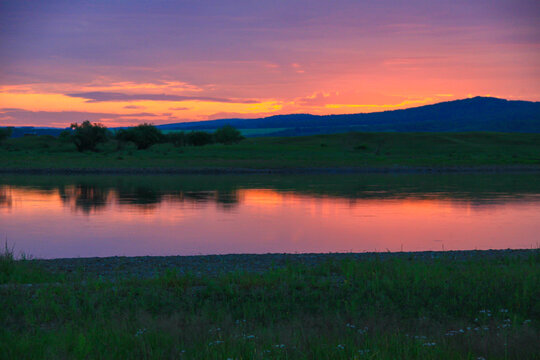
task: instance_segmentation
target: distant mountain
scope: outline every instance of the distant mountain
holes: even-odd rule
[[[19,137],[35,135],[46,135],[57,136],[66,129],[60,128],[37,127],[27,126],[21,127],[14,127],[12,133],[11,137]]]
[[[279,115],[254,119],[224,119],[208,121],[159,125],[158,127],[163,130],[212,130],[227,124],[234,126],[240,129],[266,129],[264,136],[288,136],[333,133],[352,131],[440,132],[485,131],[504,132],[540,132],[540,102],[520,101],[513,101],[489,97],[477,97],[445,102],[413,108],[372,113],[367,113],[336,115],[320,115],[301,114]]]

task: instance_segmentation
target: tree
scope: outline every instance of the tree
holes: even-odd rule
[[[165,138],[161,131],[154,126],[150,124],[145,123],[137,126],[126,129],[122,129],[117,132],[116,138],[121,141],[131,141],[136,144],[138,149],[145,149],[157,143],[159,143],[165,140]]]
[[[12,127],[0,127],[0,142],[1,142],[5,139],[9,138],[11,136],[13,129]]]
[[[77,148],[80,152],[88,150],[94,151],[96,150],[96,146],[100,143],[106,142],[108,138],[108,131],[106,127],[99,123],[93,124],[87,120],[80,125],[76,123],[71,124],[70,128],[73,129],[73,134],[72,139]]]
[[[234,127],[230,125],[225,125],[219,129],[214,133],[215,141],[219,143],[227,144],[231,144],[240,142],[244,138],[241,134],[239,130]]]

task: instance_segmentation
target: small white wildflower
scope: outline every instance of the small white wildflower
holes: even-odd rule
[[[437,344],[434,342],[426,342],[428,343],[424,343],[423,346],[430,347],[434,346]]]
[[[255,337],[255,335],[248,335],[244,337],[247,339],[254,339]]]
[[[461,333],[464,333],[464,330],[463,329],[459,329],[460,334]]]
[[[502,313],[508,313],[508,309],[500,309],[499,311]]]
[[[524,320],[523,324],[527,324],[531,323],[531,320],[529,319],[525,319],[527,320]]]
[[[362,350],[358,350],[359,354],[362,355],[366,355],[371,351],[368,349],[364,349]]]
[[[364,334],[368,331],[368,327],[364,327],[363,329],[358,329],[358,333],[363,334]]]
[[[483,357],[477,357],[477,360],[487,360]]]
[[[225,342],[221,340],[217,340],[213,342],[211,342],[210,341],[209,346],[218,345],[223,343]]]
[[[135,338],[136,337],[143,335],[146,331],[146,328],[141,328],[140,330],[139,328],[135,334]]]
[[[276,348],[285,348],[285,345],[283,344],[277,344],[273,346]]]
[[[338,344],[337,347],[338,349],[343,350],[345,349],[345,346],[341,344]]]

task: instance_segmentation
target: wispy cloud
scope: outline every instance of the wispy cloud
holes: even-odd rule
[[[167,94],[153,94],[149,93],[143,94],[132,94],[113,92],[82,92],[80,93],[72,93],[66,94],[67,96],[86,99],[89,102],[121,102],[144,101],[170,101],[174,102],[189,101],[202,101],[209,102],[232,103],[238,103],[251,104],[258,103],[258,100],[248,99],[241,99],[217,97],[201,96],[190,96]]]
[[[31,111],[22,109],[8,108],[2,108],[0,112],[1,125],[9,125],[20,126],[24,125],[37,126],[42,126],[46,124],[49,126],[66,127],[75,122],[79,123],[87,120],[105,123],[109,126],[113,126],[130,125],[138,123],[152,121],[158,123],[185,121],[185,119],[175,118],[169,113],[160,114],[146,113],[122,114],[99,112],[60,111]]]
[[[427,104],[433,102],[433,98],[429,97],[429,98],[414,100],[406,100],[399,103],[393,104],[384,104],[380,105],[374,104],[327,104],[326,107],[334,109],[345,108],[366,108],[385,109],[389,109],[405,107],[416,106]]]

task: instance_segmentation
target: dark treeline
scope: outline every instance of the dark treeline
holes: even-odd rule
[[[202,146],[215,143],[228,144],[238,143],[244,138],[237,129],[229,125],[224,126],[214,132],[198,131],[183,132],[185,131],[164,133],[153,125],[145,123],[138,126],[111,131],[101,124],[85,121],[81,124],[75,123],[71,124],[70,128],[61,132],[58,137],[63,142],[68,143],[72,142],[76,147],[78,151],[98,151],[98,145],[112,140],[117,141],[118,149],[126,148],[131,142],[138,150],[146,149],[156,144],[165,143],[170,143],[177,147],[190,146]],[[11,128],[0,128],[0,142],[9,137],[12,130]]]
[[[109,139],[115,139],[122,143],[132,142],[139,149],[146,149],[155,144],[162,143],[171,143],[178,147],[183,146],[202,146],[214,143],[232,144],[240,141],[244,138],[239,131],[233,127],[228,125],[224,126],[213,133],[203,131],[179,132],[173,132],[165,134],[153,125],[145,123],[137,126],[118,130],[114,134],[101,124],[92,124],[88,120],[79,125],[75,123],[71,125],[71,130],[67,130],[59,136],[72,140],[79,151],[94,150],[99,143],[105,142]]]

